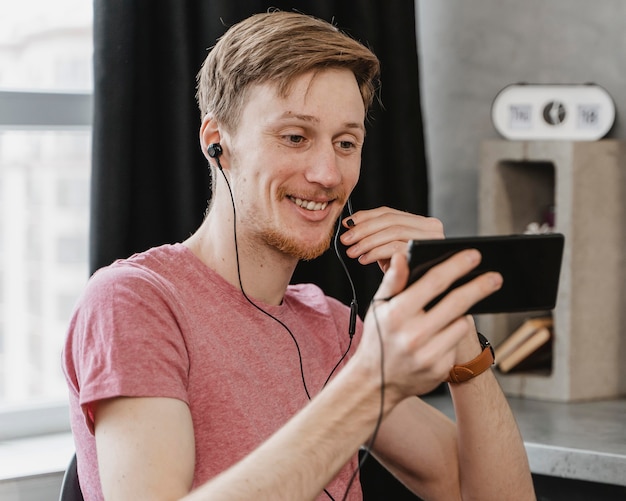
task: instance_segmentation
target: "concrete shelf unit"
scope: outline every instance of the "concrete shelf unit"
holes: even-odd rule
[[[552,367],[550,371],[501,374],[496,372],[506,395],[557,401],[575,401],[617,397],[626,393],[626,142],[615,140],[584,142],[552,141],[516,141],[494,140],[481,143],[479,181],[479,232],[484,235],[522,233],[530,222],[540,221],[548,208],[554,211],[555,231],[565,234],[565,245],[557,303],[552,313],[554,324]],[[522,314],[481,315],[477,319],[479,327],[495,346],[535,312]]]

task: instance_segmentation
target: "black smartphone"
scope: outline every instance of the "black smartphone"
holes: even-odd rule
[[[409,242],[408,258],[410,270],[410,276],[407,286],[421,278],[429,269],[463,249],[475,248],[482,253],[482,261],[472,272],[457,281],[446,291],[431,302],[426,309],[430,308],[451,290],[488,271],[497,271],[504,277],[501,289],[477,303],[467,312],[473,314],[550,310],[555,307],[558,289],[564,243],[564,236],[558,232],[547,234],[525,234],[490,236],[459,237],[436,240],[413,240]]]

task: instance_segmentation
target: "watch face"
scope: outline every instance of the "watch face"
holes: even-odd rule
[[[495,354],[494,349],[493,347],[485,336],[479,332],[477,332],[478,338],[481,346],[483,350],[488,347],[489,347],[491,352],[494,359],[494,364],[495,362]]]

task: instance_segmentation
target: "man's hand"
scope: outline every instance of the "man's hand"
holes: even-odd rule
[[[494,272],[486,273],[453,290],[431,309],[425,311],[425,306],[458,279],[480,263],[480,253],[475,250],[466,250],[458,253],[432,269],[419,280],[403,291],[409,274],[406,256],[400,253],[394,255],[365,320],[363,339],[355,356],[372,368],[379,364],[381,340],[384,352],[385,370],[385,386],[389,393],[388,405],[393,406],[408,396],[426,393],[445,380],[451,367],[462,358],[465,363],[468,349],[464,340],[472,337],[477,350],[478,346],[472,318],[465,313],[472,305],[500,288],[502,283],[501,275]]]
[[[375,209],[358,211],[351,216],[344,219],[342,223],[348,230],[341,237],[341,242],[348,247],[346,252],[349,257],[358,259],[361,264],[369,264],[377,261],[380,267],[384,272],[388,269],[392,255],[397,252],[402,252],[406,253],[408,241],[414,239],[437,239],[444,238],[443,225],[438,219],[416,215],[387,207],[380,207]]]

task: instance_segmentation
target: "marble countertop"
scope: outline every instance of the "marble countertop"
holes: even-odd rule
[[[626,486],[626,399],[575,403],[559,403],[509,397],[508,399],[517,421],[524,440],[532,473],[544,475]],[[61,473],[65,468],[74,449],[71,433],[61,434],[20,440],[12,442],[0,442],[0,493],[3,480],[54,472]],[[454,419],[454,412],[449,394],[426,396],[426,401]]]
[[[626,486],[626,399],[573,403],[559,403],[509,397],[509,401],[524,440],[532,473],[538,474]],[[454,419],[454,412],[449,395],[426,396],[425,400]]]

